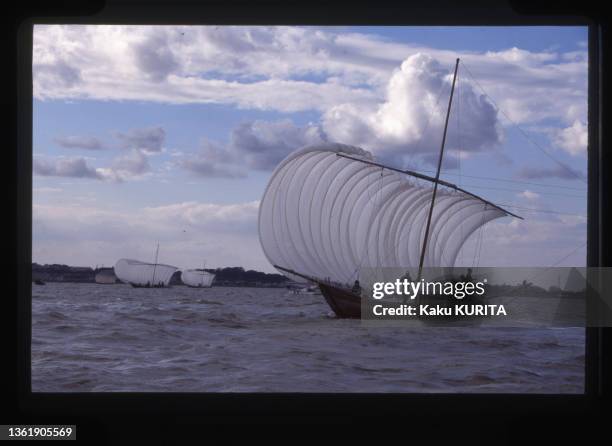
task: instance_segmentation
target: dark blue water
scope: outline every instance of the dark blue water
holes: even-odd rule
[[[70,284],[50,283],[44,286],[33,286],[32,388],[34,392],[119,391],[225,392],[496,392],[583,393],[585,329],[453,328],[364,327],[359,320],[335,320],[320,295],[294,295],[282,289],[226,288],[194,289],[180,286],[167,289],[136,289],[123,285]]]

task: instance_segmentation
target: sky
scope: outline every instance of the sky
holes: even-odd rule
[[[159,241],[159,261],[183,268],[237,266],[273,272],[260,247],[257,230],[258,205],[274,167],[291,152],[306,145],[332,141],[364,147],[382,162],[431,174],[436,166],[455,58],[461,59],[441,177],[524,216],[524,221],[508,217],[491,222],[467,241],[457,264],[488,266],[584,266],[586,253],[587,27],[292,27],[36,25],[33,42],[33,262],[110,267],[121,257],[152,261]]]

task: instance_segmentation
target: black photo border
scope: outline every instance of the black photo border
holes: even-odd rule
[[[26,4],[10,24],[14,46],[8,50],[16,62],[15,85],[14,107],[14,143],[9,158],[16,170],[7,177],[12,183],[16,236],[13,241],[17,263],[6,268],[13,268],[16,290],[6,308],[8,317],[16,317],[17,342],[8,349],[16,355],[15,383],[7,385],[6,395],[11,395],[18,415],[38,418],[69,417],[80,420],[89,417],[112,417],[118,421],[136,413],[140,417],[180,417],[184,420],[261,420],[265,417],[346,422],[372,414],[383,416],[443,416],[451,414],[524,417],[526,413],[555,418],[591,415],[603,409],[610,392],[610,328],[587,328],[586,337],[585,372],[585,395],[501,394],[470,394],[248,393],[32,393],[31,387],[32,117],[32,32],[34,24],[57,23],[119,24],[358,25],[438,25],[442,26],[497,25],[568,25],[589,26],[588,191],[587,266],[610,266],[610,239],[604,228],[612,228],[607,207],[610,195],[610,154],[605,151],[607,104],[603,101],[607,48],[607,22],[602,7],[590,2],[581,2],[569,7],[564,4],[520,1],[476,2],[458,2],[435,0],[404,4],[385,0],[353,2],[347,5],[340,2],[318,1],[232,1],[109,0],[103,1],[67,1],[60,9],[41,2]]]

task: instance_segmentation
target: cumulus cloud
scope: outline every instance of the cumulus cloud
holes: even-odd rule
[[[114,135],[119,141],[119,147],[127,152],[112,159],[110,166],[96,168],[89,166],[84,158],[61,158],[54,160],[48,159],[44,160],[39,158],[34,161],[34,174],[42,176],[72,177],[85,178],[108,181],[120,182],[141,177],[151,171],[149,160],[149,155],[163,151],[166,134],[162,127],[149,127],[132,129],[126,132],[118,132]],[[96,137],[79,135],[81,136],[61,136],[54,139],[55,143],[64,148],[90,150],[102,150],[111,147],[104,144]]]
[[[517,64],[537,66],[544,62],[548,62],[555,61],[558,57],[557,53],[544,51],[545,52],[536,53],[515,47],[497,52],[489,51],[485,53],[488,58]]]
[[[81,157],[50,159],[35,158],[33,164],[33,173],[38,176],[61,177],[91,179],[105,181],[119,182],[140,177],[151,170],[147,156],[139,150],[133,149],[129,154],[114,158],[110,167],[100,167],[96,168],[88,165],[87,160]]]
[[[445,153],[443,158],[442,165],[442,170],[450,170],[459,168],[460,158],[455,154],[449,153]],[[435,153],[431,153],[422,156],[420,160],[429,168],[437,168],[439,160],[439,154]]]
[[[41,176],[69,177],[76,178],[89,178],[101,180],[106,179],[105,175],[101,172],[94,168],[89,166],[84,158],[78,157],[76,158],[71,158],[61,159],[53,161],[35,158],[33,162],[33,170],[34,174]]]
[[[165,130],[161,127],[155,127],[141,128],[133,129],[125,133],[121,132],[117,133],[117,137],[120,141],[122,147],[126,149],[133,149],[145,152],[146,153],[154,153],[162,151],[166,136]]]
[[[141,151],[133,148],[127,155],[120,156],[114,159],[111,166],[107,171],[107,175],[111,177],[116,181],[123,181],[131,178],[140,176],[150,171],[151,169],[147,156]]]
[[[310,124],[303,126],[297,126],[290,120],[286,119],[272,122],[258,120],[242,123],[231,131],[228,144],[220,144],[206,139],[202,141],[202,146],[197,154],[184,156],[178,163],[183,168],[201,176],[235,178],[245,176],[244,168],[259,170],[272,170],[290,153],[298,148],[308,145],[316,144],[326,141],[327,137],[321,128],[315,124]]]
[[[188,171],[198,176],[213,178],[242,178],[246,177],[246,173],[231,166],[226,166],[220,165],[207,158],[205,153],[197,153],[199,154],[189,156],[179,161],[178,165]]]
[[[73,149],[96,150],[101,150],[105,148],[104,144],[96,137],[88,136],[83,136],[76,135],[72,136],[60,136],[55,138],[54,142],[61,147],[66,148]]]
[[[517,177],[521,179],[538,179],[555,178],[569,180],[585,179],[585,175],[581,171],[571,168],[565,164],[550,168],[525,167],[517,172]]]
[[[71,90],[76,86],[82,82],[80,69],[68,64],[62,58],[49,63],[33,62],[33,72],[36,73],[36,87],[42,89],[54,90],[59,89],[67,92]]]
[[[246,165],[254,169],[265,170],[273,169],[287,154],[302,146],[321,143],[326,140],[326,136],[317,125],[310,124],[302,127],[294,125],[290,120],[283,120],[274,122],[256,121],[244,123],[233,129],[230,136],[229,149],[236,157],[243,158]]]
[[[587,67],[586,50],[561,53],[550,51],[537,52],[516,48],[495,52],[457,52],[392,41],[371,34],[346,32],[312,27],[124,26],[37,25],[34,31],[33,54],[34,96],[39,99],[141,100],[170,103],[224,103],[246,108],[268,109],[289,112],[303,110],[325,111],[339,104],[371,103],[382,99],[392,71],[409,56],[419,53],[428,53],[445,67],[451,67],[457,55],[503,109],[517,122],[531,122],[550,118],[560,119],[569,125],[576,119],[586,122],[586,105]]]
[[[447,94],[441,102],[441,92],[446,88],[449,93],[452,76],[449,71],[429,55],[418,53],[407,58],[393,74],[387,86],[386,101],[373,107],[343,104],[330,108],[323,117],[323,127],[331,139],[363,146],[379,156],[393,158],[438,150],[445,118]],[[501,140],[496,109],[485,96],[476,92],[469,83],[463,83],[461,91],[461,98],[455,98],[461,101],[462,139],[462,149],[466,151],[479,151],[497,145]]]
[[[303,110],[323,110],[340,100],[353,101],[372,100],[377,95],[368,88],[352,87],[350,83],[339,82],[339,75],[350,72],[351,61],[333,62],[323,49],[318,49],[309,39],[319,40],[322,47],[333,46],[334,36],[305,29],[289,28],[213,27],[71,26],[36,26],[34,40],[33,89],[35,97],[42,100],[53,99],[139,100],[167,103],[219,103],[236,105],[240,107],[291,112]],[[59,81],[52,83],[44,66],[66,60],[79,68],[79,88],[69,88]],[[295,77],[323,75],[321,81],[312,82]],[[361,80],[373,79],[378,71],[367,68],[368,75]],[[253,52],[244,52],[245,48],[254,48]],[[320,64],[317,58],[325,58]]]
[[[172,50],[172,47],[165,33],[157,33],[153,31],[142,41],[132,46],[135,61],[138,67],[147,77],[155,82],[162,82],[165,78],[180,66]]]
[[[586,154],[588,141],[588,127],[579,120],[575,120],[571,126],[561,129],[554,130],[553,142],[558,146],[572,155],[579,155]]]
[[[436,165],[445,114],[444,101],[440,101],[443,91],[449,92],[451,79],[449,71],[428,55],[418,54],[407,59],[391,78],[387,87],[387,101],[378,104],[360,105],[349,103],[334,106],[323,115],[322,124],[312,124],[297,126],[288,119],[270,122],[257,120],[240,124],[231,131],[228,143],[224,145],[206,140],[198,155],[185,158],[179,164],[186,169],[204,176],[219,177],[238,177],[244,175],[228,166],[239,165],[256,170],[271,170],[292,151],[300,147],[330,140],[357,145],[367,149],[386,161],[403,165],[412,164],[419,160],[428,165]],[[461,147],[463,152],[481,151],[492,147],[502,140],[497,118],[497,111],[485,97],[476,93],[467,82],[461,89],[462,116]],[[448,153],[444,162],[444,169],[457,168],[459,161],[456,155]],[[453,145],[458,137],[447,142],[447,150],[459,149]]]

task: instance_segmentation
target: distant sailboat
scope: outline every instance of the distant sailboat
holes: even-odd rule
[[[359,318],[361,313],[361,300],[358,274],[362,267],[387,267],[418,268],[419,281],[423,267],[453,266],[463,244],[474,231],[493,219],[508,216],[521,218],[487,200],[439,178],[459,60],[457,58],[436,174],[435,178],[412,171],[393,168],[376,162],[370,153],[357,147],[333,143],[305,147],[292,153],[279,164],[271,176],[259,208],[259,235],[263,250],[270,263],[291,279],[314,282],[318,285],[327,302],[338,317]],[[427,181],[431,186],[417,183],[417,179]],[[438,184],[446,188],[438,191]]]
[[[159,245],[158,243],[154,263],[148,263],[131,259],[122,259],[118,260],[114,268],[114,272],[118,279],[135,287],[147,287],[156,288],[167,287],[173,274],[179,269],[174,266],[157,263],[159,251]]]
[[[114,284],[117,282],[117,278],[112,268],[96,268],[95,283],[100,284]]]
[[[181,271],[181,279],[184,284],[190,287],[194,287],[198,288],[203,287],[211,287],[214,279],[215,275],[204,270],[189,269]]]

